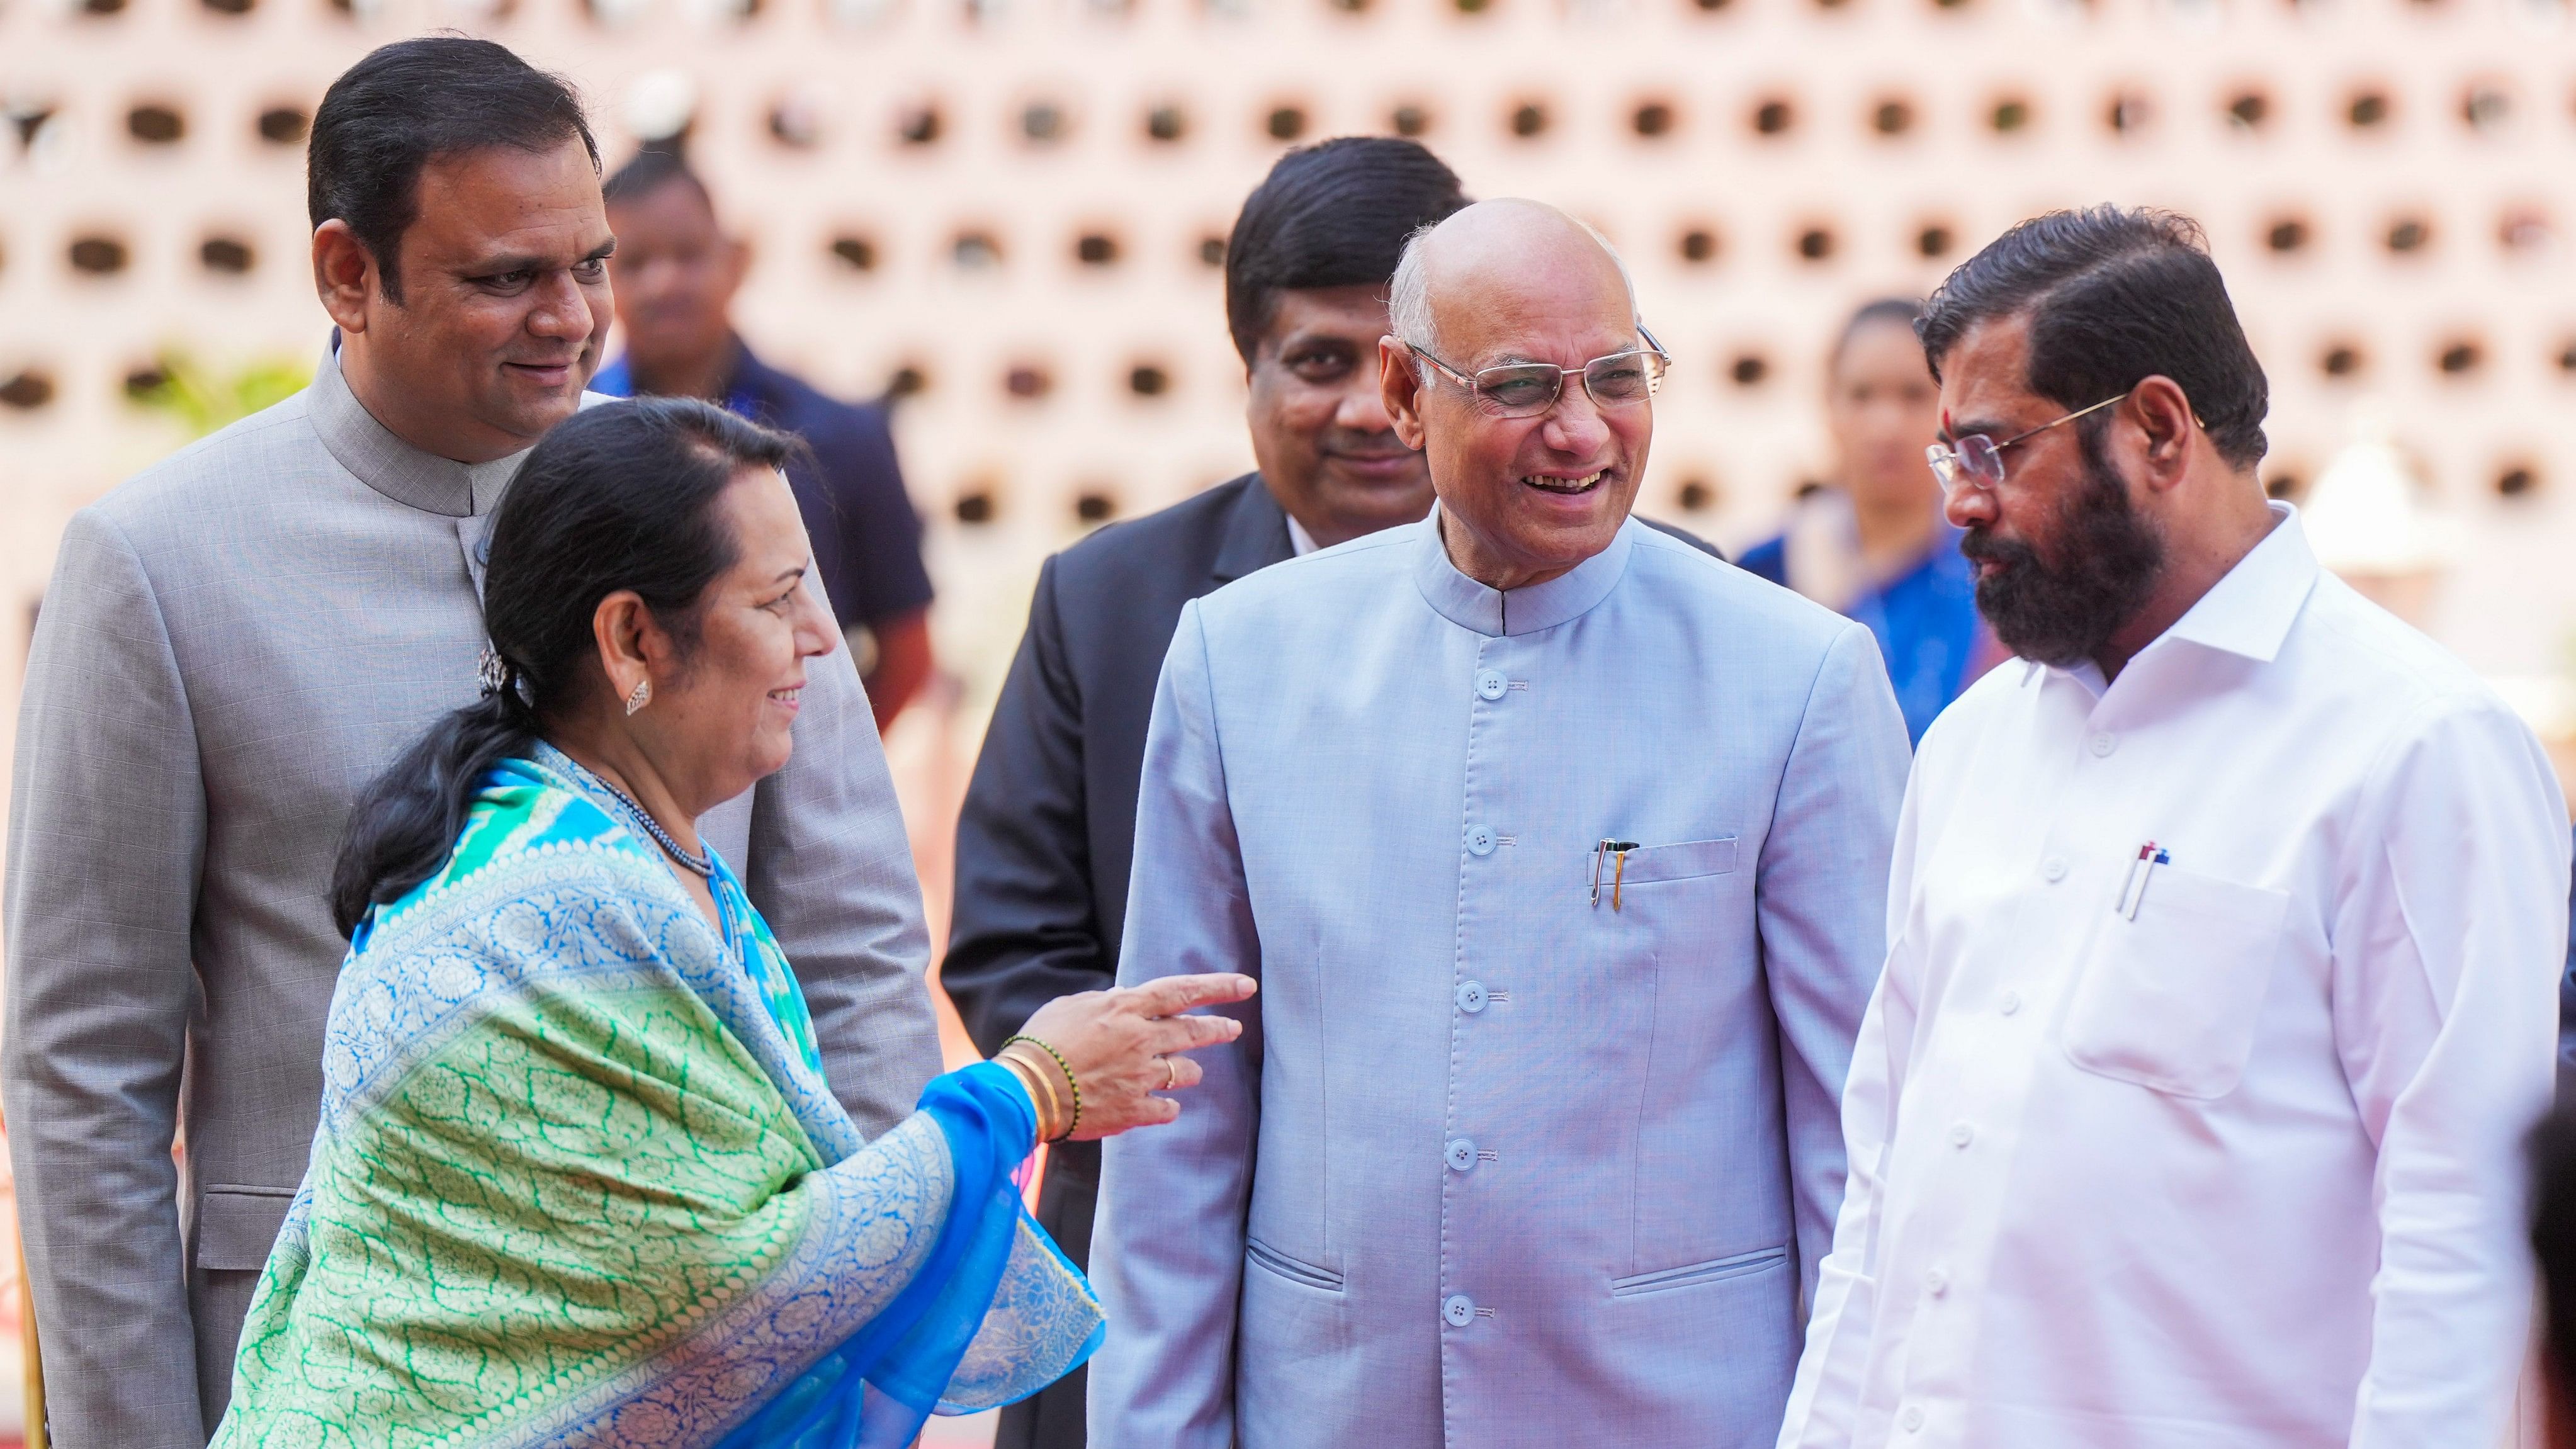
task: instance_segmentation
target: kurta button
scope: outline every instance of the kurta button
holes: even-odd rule
[[[2107,732],[2093,734],[2090,741],[2091,753],[2097,757],[2106,757],[2113,753],[2116,747],[2116,736]]]
[[[1466,1327],[1473,1321],[1476,1312],[1473,1300],[1465,1294],[1447,1297],[1442,1304],[1442,1316],[1447,1323],[1455,1327]]]
[[[1949,1281],[1944,1271],[1936,1267],[1927,1271],[1925,1278],[1925,1286],[1930,1295],[1936,1298],[1945,1296]]]
[[[1461,1172],[1470,1171],[1477,1161],[1473,1141],[1464,1137],[1448,1141],[1445,1151],[1446,1162],[1451,1169]]]
[[[1968,1124],[1963,1122],[1953,1126],[1949,1134],[1949,1139],[1954,1148],[1964,1149],[1970,1145],[1974,1136],[1974,1129]]]
[[[1901,1412],[1900,1419],[1903,1428],[1908,1432],[1920,1431],[1924,1421],[1924,1415],[1921,1409],[1915,1406],[1909,1406]]]
[[[2002,1014],[2008,1016],[2015,1014],[2021,1006],[2021,999],[2016,991],[2006,990],[2001,995],[1998,1002],[1999,1009]]]
[[[1499,670],[1488,669],[1479,673],[1476,680],[1476,693],[1486,701],[1495,701],[1502,698],[1508,687],[1506,676]]]
[[[1496,835],[1490,827],[1480,825],[1470,828],[1467,837],[1467,847],[1471,854],[1481,858],[1490,855],[1496,847]]]
[[[1457,986],[1454,996],[1459,1009],[1470,1014],[1480,1013],[1487,1005],[1488,995],[1486,989],[1480,982],[1470,981]]]
[[[2052,855],[2042,862],[2041,873],[2050,883],[2062,880],[2068,873],[2068,864],[2062,857]]]

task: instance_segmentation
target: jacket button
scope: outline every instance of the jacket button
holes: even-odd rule
[[[1487,669],[1479,673],[1476,682],[1476,692],[1483,699],[1490,702],[1501,699],[1506,692],[1509,682],[1500,670]]]
[[[1476,1161],[1475,1148],[1472,1140],[1463,1137],[1449,1141],[1445,1149],[1445,1160],[1451,1169],[1461,1172],[1471,1171]]]
[[[1467,847],[1471,854],[1480,858],[1490,855],[1496,847],[1496,835],[1490,827],[1479,825],[1470,829],[1467,836]]]
[[[1475,1306],[1473,1300],[1465,1294],[1449,1296],[1442,1304],[1442,1316],[1447,1323],[1455,1327],[1464,1327],[1469,1325],[1475,1317]]]
[[[1454,998],[1459,1009],[1470,1014],[1480,1013],[1487,1005],[1488,993],[1480,982],[1469,981],[1455,988]]]

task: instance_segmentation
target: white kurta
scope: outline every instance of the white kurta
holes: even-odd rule
[[[2486,1449],[2497,1440],[2522,1354],[2529,1296],[2516,1143],[2550,1095],[2557,981],[2568,935],[2569,823],[2550,765],[2527,728],[2457,660],[2319,569],[2292,510],[2262,544],[2106,688],[2098,672],[2008,664],[1982,681],[1928,732],[1910,782],[1890,886],[1890,961],[1859,1039],[1844,1106],[1852,1178],[1781,1445],[2193,1449],[2351,1445]],[[2147,841],[2165,853],[2130,912],[2117,908]]]

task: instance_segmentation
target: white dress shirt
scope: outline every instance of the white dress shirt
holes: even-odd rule
[[[2551,1094],[2556,991],[2568,930],[2569,827],[2550,765],[2528,729],[2456,659],[2319,569],[2293,509],[2275,504],[2281,520],[2262,543],[2106,687],[2097,669],[2008,664],[1979,681],[1926,735],[1910,779],[1891,876],[1888,966],[1864,1021],[1844,1103],[1851,1175],[1780,1445],[2304,1449],[2333,1445],[2487,1449],[2499,1438],[2523,1352],[2529,1297],[2517,1141]],[[2132,871],[2150,840],[2170,863]]]

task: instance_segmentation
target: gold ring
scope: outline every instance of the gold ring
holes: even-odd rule
[[[1160,1058],[1165,1063],[1167,1079],[1163,1090],[1168,1091],[1177,1088],[1177,1065],[1172,1057],[1166,1055]]]

